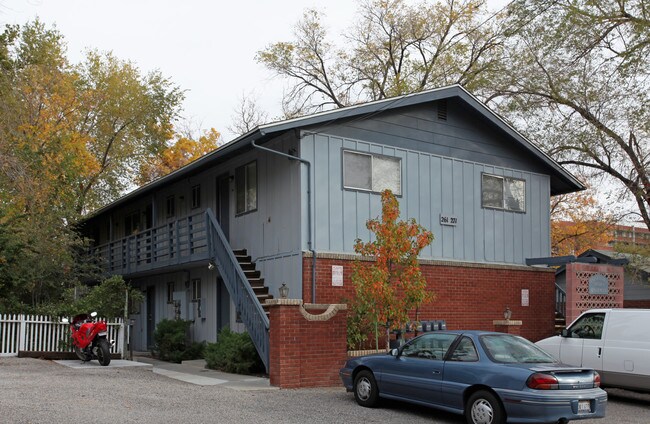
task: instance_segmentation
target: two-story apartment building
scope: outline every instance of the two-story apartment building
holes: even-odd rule
[[[508,306],[524,321],[522,333],[532,338],[542,337],[553,330],[553,272],[525,266],[525,258],[550,256],[549,196],[583,189],[581,183],[459,85],[339,109],[257,127],[195,162],[137,190],[95,212],[87,221],[88,233],[94,238],[109,273],[121,274],[146,293],[146,299],[135,319],[135,347],[142,350],[150,346],[156,322],[176,315],[193,320],[193,338],[214,341],[220,328],[249,329],[264,357],[263,334],[269,323],[255,297],[277,296],[283,282],[289,287],[289,297],[320,303],[340,302],[354,294],[350,278],[354,240],[371,238],[365,222],[380,215],[380,192],[389,187],[398,197],[403,218],[413,218],[434,233],[435,241],[422,252],[422,265],[430,287],[439,294],[435,303],[421,312],[425,317],[446,319],[449,326],[484,328]]]

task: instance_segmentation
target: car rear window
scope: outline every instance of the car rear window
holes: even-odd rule
[[[554,358],[524,338],[516,336],[503,334],[496,334],[492,335],[484,335],[480,337],[481,344],[492,361],[503,363],[552,363],[556,362]]]

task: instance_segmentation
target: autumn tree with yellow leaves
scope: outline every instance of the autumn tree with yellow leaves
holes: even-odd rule
[[[168,146],[161,154],[150,161],[142,164],[136,182],[140,185],[148,183],[188,164],[198,159],[204,155],[216,149],[222,142],[221,134],[213,128],[208,131],[206,131],[196,140],[186,136],[178,135],[175,141]]]
[[[551,199],[551,249],[554,256],[578,255],[591,248],[596,248],[607,244],[610,238],[612,229],[615,224],[614,218],[603,211],[599,206],[595,198],[587,191],[556,196]]]
[[[369,324],[375,328],[375,344],[378,349],[378,325],[384,326],[386,333],[386,346],[388,350],[390,330],[403,328],[410,319],[409,313],[436,298],[434,292],[427,287],[427,283],[419,268],[418,257],[421,251],[434,240],[433,233],[421,226],[413,219],[404,221],[399,219],[400,212],[398,200],[390,190],[386,190],[381,193],[382,217],[366,221],[366,226],[374,235],[373,240],[368,242],[357,239],[354,248],[355,252],[371,261],[354,261],[352,280],[355,291],[355,298],[351,301],[352,310],[348,322],[348,338],[357,338],[347,342],[352,345],[365,341],[364,324]]]
[[[84,259],[87,246],[75,230],[75,223],[86,213],[104,205],[120,196],[131,185],[141,166],[164,151],[173,135],[172,121],[178,114],[183,93],[158,72],[144,74],[131,62],[120,60],[110,53],[89,51],[82,63],[72,64],[67,60],[63,36],[55,29],[49,29],[37,20],[22,26],[7,26],[0,36],[0,311],[10,308],[15,311],[57,300],[62,290],[87,278],[94,270]]]

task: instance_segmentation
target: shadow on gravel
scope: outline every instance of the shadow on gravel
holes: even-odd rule
[[[393,410],[397,412],[410,414],[414,417],[412,419],[419,418],[427,420],[433,420],[430,422],[437,424],[458,424],[465,423],[464,417],[460,415],[454,414],[448,412],[400,401],[385,399],[381,399],[379,406],[374,409],[382,409]],[[354,404],[359,408],[364,408],[357,405],[352,393],[346,393],[346,400]]]
[[[638,392],[621,389],[613,388],[603,388],[608,394],[608,398],[611,400],[615,400],[622,403],[631,404],[641,406],[650,406],[650,393]]]

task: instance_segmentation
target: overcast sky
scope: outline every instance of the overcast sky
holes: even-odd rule
[[[254,61],[255,53],[273,42],[291,40],[293,27],[306,9],[315,7],[327,14],[326,24],[331,35],[340,34],[353,22],[357,8],[356,0],[277,0],[273,1],[251,0],[230,1],[216,0],[113,0],[109,1],[87,0],[0,0],[0,24],[23,24],[37,17],[49,27],[54,24],[64,36],[68,46],[68,56],[74,64],[82,60],[85,49],[94,48],[103,51],[113,51],[118,58],[132,61],[145,73],[156,69],[186,91],[183,115],[202,129],[215,128],[223,134],[226,142],[234,137],[226,128],[231,124],[233,112],[243,94],[253,93],[262,109],[267,110],[270,119],[280,115],[280,102],[285,83]],[[503,4],[505,0],[491,0],[490,4]]]

